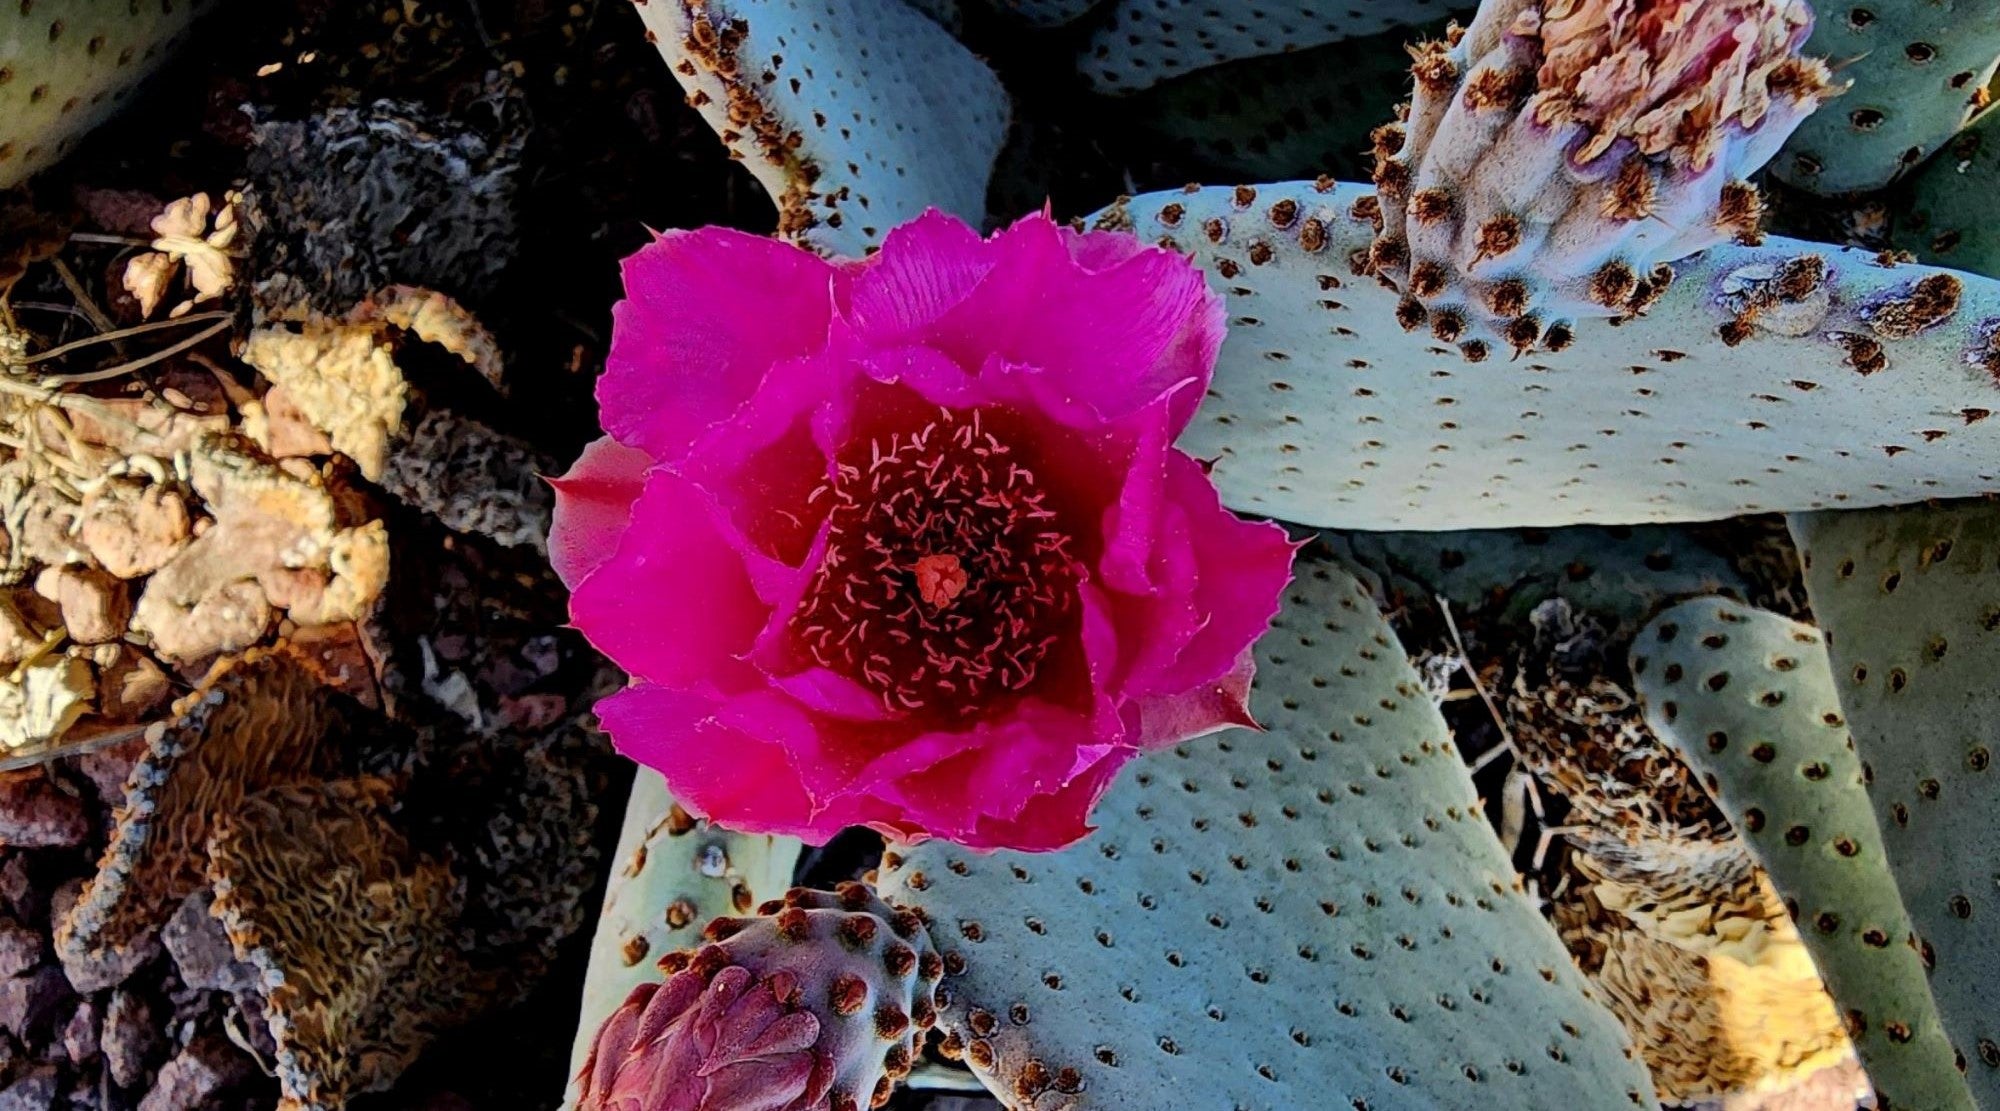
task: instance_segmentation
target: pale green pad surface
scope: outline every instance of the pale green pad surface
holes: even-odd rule
[[[1929,268],[1879,266],[1868,253],[1773,238],[1762,248],[1720,248],[1675,265],[1678,277],[1649,315],[1621,324],[1579,320],[1574,343],[1561,352],[1467,351],[1396,323],[1396,293],[1353,271],[1349,257],[1369,243],[1372,228],[1351,210],[1369,191],[1347,184],[1322,193],[1310,182],[1259,187],[1148,194],[1107,212],[1100,221],[1192,253],[1225,298],[1231,327],[1208,399],[1180,446],[1216,463],[1215,478],[1230,507],[1315,526],[1363,529],[1441,529],[1716,519],[1758,512],[1887,504],[2000,489],[2000,386],[1985,366],[2000,318],[2000,282],[1969,276],[1936,279],[1959,290],[1955,310],[1903,339],[1892,323]],[[1731,299],[1770,280],[1777,264],[1809,253],[1823,257],[1829,277],[1809,299],[1760,315],[1748,338],[1730,348],[1717,333],[1737,312]],[[1874,345],[1886,365],[1867,374],[1851,364],[1851,345]]]
[[[1909,920],[1887,861],[1820,634],[1812,627],[1726,599],[1700,598],[1664,610],[1638,635],[1630,654],[1631,671],[1651,729],[1694,768],[1785,899],[1876,1089],[1894,1108],[1970,1109],[1973,1105],[1941,1029]]]
[[[1992,767],[2000,733],[2000,506],[1973,501],[1935,508],[1801,515],[1790,524],[1807,562],[1807,582],[1817,621],[1827,633],[1835,687],[1853,735],[1886,851],[1913,925],[1934,955],[1930,984],[1948,1035],[1968,1068],[1968,1080],[1981,1107],[2000,1107],[2000,894],[2000,770]]]
[[[1597,1004],[1554,933],[1522,894],[1441,719],[1371,599],[1351,577],[1325,563],[1304,563],[1274,629],[1260,642],[1256,708],[1269,733],[1229,732],[1141,758],[1128,768],[1097,811],[1098,833],[1060,854],[978,854],[936,842],[915,848],[882,875],[884,897],[925,911],[950,970],[943,1026],[963,1037],[980,1076],[1016,1106],[1036,1109],[1367,1109],[1624,1108],[1653,1106],[1650,1083],[1615,1019]]]

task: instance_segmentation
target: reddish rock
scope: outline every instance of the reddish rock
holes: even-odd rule
[[[204,889],[188,896],[161,932],[161,941],[180,973],[182,981],[190,988],[235,992],[252,988],[257,982],[256,971],[247,964],[236,960],[234,949],[222,926],[208,910],[213,897],[209,890]]]
[[[91,781],[108,809],[121,805],[125,797],[125,787],[132,768],[146,751],[147,743],[142,736],[131,740],[86,753],[76,758],[75,769]]]
[[[45,949],[44,938],[39,932],[14,922],[0,921],[0,978],[9,978],[23,974],[41,963]]]
[[[86,998],[79,1003],[64,1028],[61,1040],[70,1062],[80,1064],[98,1056],[100,1049],[100,1024],[97,1004]]]
[[[60,970],[52,966],[0,982],[0,1026],[25,1042],[38,1042],[60,1009],[74,994]]]
[[[246,1082],[256,1073],[250,1059],[223,1039],[212,1035],[205,1035],[193,1041],[161,1069],[151,1090],[139,1104],[138,1111],[196,1111],[230,1088]]]
[[[143,996],[121,989],[111,994],[101,1029],[100,1048],[114,1082],[121,1088],[133,1088],[145,1077],[147,1059],[157,1048],[160,1038],[152,1008]]]
[[[121,949],[110,949],[97,954],[58,953],[63,970],[76,991],[87,994],[120,984],[133,973],[161,954],[157,931],[148,929]],[[60,885],[51,899],[51,920],[59,923],[66,917],[82,892],[83,880],[73,878]]]
[[[23,1076],[0,1092],[0,1111],[47,1111],[56,1106],[59,1075],[55,1066],[43,1066]]]
[[[41,768],[0,775],[0,845],[20,848],[70,847],[82,844],[89,832],[89,821],[82,799],[62,787],[49,772]]]
[[[46,891],[32,881],[27,854],[22,853],[6,854],[4,861],[0,861],[0,903],[19,920],[31,922],[44,922],[48,904]]]

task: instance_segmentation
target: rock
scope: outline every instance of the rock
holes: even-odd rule
[[[149,932],[136,939],[128,948],[108,950],[100,954],[66,957],[61,962],[63,972],[75,990],[81,993],[93,993],[121,983],[161,954],[157,933]]]
[[[139,934],[125,946],[92,953],[58,950],[58,957],[71,984],[79,993],[90,994],[121,983],[140,968],[162,954],[157,930],[149,929]],[[51,920],[59,923],[68,917],[83,889],[84,880],[73,877],[59,886],[50,900]]]
[[[64,626],[73,642],[87,645],[111,642],[122,636],[131,617],[132,605],[130,594],[125,583],[105,572],[80,568],[63,568],[56,581],[56,599],[62,613]]]
[[[94,785],[107,811],[124,803],[126,785],[132,768],[146,751],[147,743],[143,736],[86,753],[77,758],[75,768]]]
[[[49,772],[41,769],[28,770],[0,775],[0,845],[20,848],[72,847],[82,843],[91,829],[82,799],[61,788]]]
[[[100,1050],[100,1018],[97,1004],[86,998],[79,1003],[63,1030],[61,1041],[71,1062],[81,1064],[97,1056]]]
[[[205,1035],[194,1040],[161,1069],[152,1089],[139,1104],[138,1111],[196,1111],[228,1089],[249,1080],[255,1073],[253,1062],[226,1041],[213,1035]]]
[[[27,974],[0,981],[0,1026],[25,1042],[37,1042],[61,1006],[73,996],[70,986],[60,970],[50,966]]]
[[[29,971],[41,963],[45,949],[45,939],[39,932],[14,922],[0,921],[0,978],[14,977]]]
[[[147,1058],[157,1046],[160,1039],[150,1005],[143,996],[120,988],[111,994],[101,1029],[100,1048],[114,1082],[121,1088],[133,1088],[144,1078]]]
[[[171,680],[149,656],[129,645],[119,645],[117,654],[108,665],[100,667],[98,683],[98,714],[113,722],[128,723],[148,720],[173,694]]]
[[[247,964],[237,961],[233,947],[222,926],[208,910],[213,895],[205,888],[187,896],[162,930],[161,941],[177,967],[184,983],[192,989],[238,992],[254,987],[257,982],[256,971]]]
[[[149,574],[165,565],[191,537],[191,519],[184,496],[173,488],[144,482],[136,476],[123,476],[105,481],[84,500],[79,536],[82,544],[96,562],[118,579],[130,579]]]
[[[56,1106],[59,1074],[55,1066],[44,1066],[25,1075],[0,1092],[0,1111],[47,1111]]]
[[[6,855],[4,861],[0,861],[0,903],[19,920],[29,922],[45,922],[48,904],[45,890],[32,881],[27,854],[17,852]]]
[[[0,593],[0,666],[10,667],[27,658],[41,647],[42,635],[9,595]]]

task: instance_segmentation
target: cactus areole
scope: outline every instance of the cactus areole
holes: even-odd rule
[[[1282,529],[1241,521],[1222,507],[1201,463],[1173,447],[1207,386],[1223,330],[1220,303],[1187,260],[1114,233],[1075,234],[1038,215],[987,239],[936,212],[894,231],[870,260],[830,263],[795,248],[718,229],[669,233],[631,259],[599,400],[607,435],[560,481],[551,557],[573,591],[574,624],[637,679],[598,711],[624,752],[658,769],[687,808],[731,828],[824,840],[843,826],[868,825],[906,840],[936,836],[975,846],[1051,850],[1078,839],[1111,775],[1136,752],[1247,720],[1248,648],[1276,609],[1293,550]]]
[[[1375,139],[1382,225],[1369,262],[1408,296],[1397,318],[1411,330],[1433,318],[1481,321],[1517,350],[1566,345],[1574,319],[1645,312],[1667,279],[1660,266],[1730,239],[1754,242],[1761,221],[1762,199],[1744,179],[1762,165],[1830,90],[1826,66],[1798,55],[1813,20],[1803,0],[1552,0],[1487,4],[1469,29],[1414,49],[1415,93],[1404,120],[1378,130]]]

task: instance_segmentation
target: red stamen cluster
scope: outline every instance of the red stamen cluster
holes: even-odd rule
[[[1051,648],[1076,625],[1072,539],[1021,449],[1024,437],[1009,434],[1008,414],[998,410],[942,411],[919,428],[855,443],[837,460],[837,477],[812,493],[814,504],[830,499],[827,554],[790,625],[797,643],[820,665],[844,673],[877,693],[892,713],[958,718],[982,712],[997,698],[1027,691]]]

